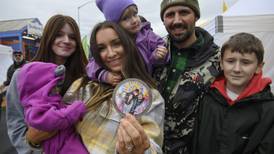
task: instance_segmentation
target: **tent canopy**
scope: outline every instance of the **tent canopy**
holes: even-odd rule
[[[235,3],[236,4],[232,6],[222,15],[227,16],[241,16],[248,15],[246,16],[253,15],[258,15],[273,14],[274,12],[274,1],[272,0],[239,0]]]
[[[274,13],[274,0],[239,0],[226,12],[222,15],[217,16],[212,20],[203,26],[207,31],[213,35],[216,43],[220,46],[229,39],[229,37],[237,33],[242,32],[252,33],[261,40],[264,46],[265,52],[264,59],[265,63],[264,68],[264,75],[270,77],[274,82],[274,61],[272,60],[274,56]],[[272,83],[272,89],[274,92],[274,87]]]

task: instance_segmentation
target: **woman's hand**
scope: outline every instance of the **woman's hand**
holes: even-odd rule
[[[41,144],[43,141],[48,139],[55,135],[56,135],[57,131],[51,132],[49,132],[41,131],[32,127],[28,127],[28,129],[26,133],[26,137],[27,141],[31,142],[33,144]]]
[[[145,150],[149,148],[150,146],[150,142],[143,128],[133,115],[129,114],[125,114],[127,115],[122,119],[121,119],[117,134],[117,138],[116,149],[119,154],[143,154]]]

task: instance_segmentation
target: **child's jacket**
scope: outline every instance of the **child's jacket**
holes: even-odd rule
[[[229,99],[225,92],[225,82],[224,77],[217,78],[212,86],[210,91],[206,94],[199,107],[199,114],[196,125],[195,134],[194,145],[193,149],[195,154],[253,154],[257,153],[264,154],[274,154],[274,97],[270,90],[269,84],[271,83],[271,79],[262,78],[261,73],[252,78],[251,82],[245,90],[238,97],[235,102]]]
[[[29,126],[30,126],[43,131],[57,131],[57,134],[51,138],[42,143],[43,149],[46,154],[84,154],[88,153],[83,145],[79,136],[75,131],[74,124],[82,118],[86,110],[84,103],[80,101],[76,101],[70,105],[66,105],[61,101],[62,97],[58,94],[51,94],[52,90],[56,85],[58,80],[59,80],[63,77],[56,77],[54,72],[57,65],[49,63],[36,62],[32,62],[27,64],[22,67],[18,75],[17,85],[20,97],[21,103],[24,109],[25,120]]]

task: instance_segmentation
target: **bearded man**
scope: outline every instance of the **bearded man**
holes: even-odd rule
[[[199,5],[197,0],[162,0],[161,5],[161,10],[160,14],[163,22],[168,33],[166,40],[171,56],[171,61],[164,67],[156,69],[153,76],[160,82],[159,85],[166,103],[165,104],[165,116],[164,139],[163,149],[166,154],[186,154],[191,153],[192,135],[194,124],[197,113],[198,102],[206,91],[211,83],[219,73],[219,48],[213,41],[213,37],[208,32],[201,28],[194,26],[200,17],[200,12]]]

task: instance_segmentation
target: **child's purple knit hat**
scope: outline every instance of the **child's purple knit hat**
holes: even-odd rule
[[[131,5],[136,5],[133,0],[96,0],[96,4],[97,6],[101,11],[104,15],[106,20],[118,23],[120,18],[121,18],[122,14],[125,10],[127,8]]]
[[[65,77],[61,75],[57,77],[55,71],[58,66],[58,65],[52,63],[36,62],[32,62],[27,64],[26,64],[21,68],[19,72],[17,81],[17,85],[20,95],[20,100],[26,102],[30,97],[35,98],[34,96],[38,96],[42,97],[47,96],[52,89],[56,85],[58,81],[64,78]]]

